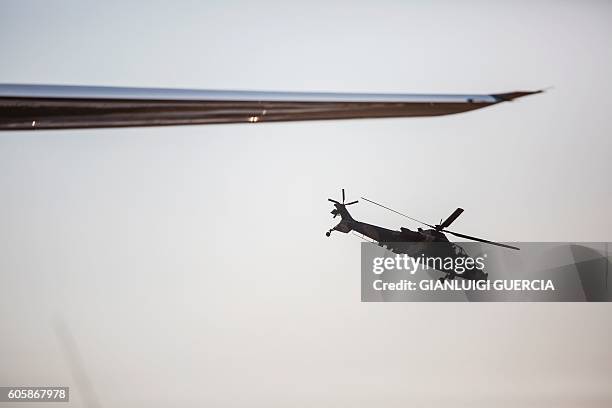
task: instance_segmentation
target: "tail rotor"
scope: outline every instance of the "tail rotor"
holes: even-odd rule
[[[328,201],[332,202],[332,203],[344,206],[346,206],[358,203],[358,200],[353,201],[348,203],[345,203],[345,198],[346,200],[345,194],[345,190],[346,189],[342,188],[342,201],[341,203],[336,200],[329,198],[328,197]]]

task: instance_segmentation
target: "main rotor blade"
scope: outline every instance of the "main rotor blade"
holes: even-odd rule
[[[343,187],[342,189],[342,203],[346,202],[345,201],[345,191]]]
[[[395,213],[422,224],[435,229],[435,226],[429,224],[414,218],[406,215],[400,212],[385,206],[379,203],[373,201],[362,196],[362,199],[371,203],[379,206]]]
[[[439,226],[443,229],[446,228],[451,225],[452,222],[460,215],[461,215],[464,210],[462,208],[458,208]]]
[[[272,122],[344,119],[410,117],[430,117],[472,111],[537,93],[543,91],[527,92],[522,91],[497,94],[380,94],[358,93],[286,92],[173,89],[41,85],[0,84],[0,130],[70,129],[139,126],[154,126],[241,123],[250,124]]]
[[[357,201],[359,200],[355,200],[355,201],[345,204],[346,205],[351,205],[359,202]]]
[[[329,201],[336,204],[340,204],[339,202],[330,198],[328,198],[328,202]]]
[[[83,399],[82,403],[85,407],[92,408],[100,408],[101,406],[94,390],[88,373],[85,368],[75,340],[67,325],[61,320],[56,322],[55,327],[56,334],[61,343],[63,350],[74,380]]]
[[[479,238],[467,235],[454,232],[447,230],[442,231],[442,232],[451,234],[455,236],[472,240],[498,246],[507,248],[511,249],[520,250],[520,248],[513,246],[499,243]]]

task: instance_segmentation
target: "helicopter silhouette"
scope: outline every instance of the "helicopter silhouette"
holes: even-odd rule
[[[341,216],[341,221],[325,233],[328,238],[333,231],[347,233],[354,231],[374,241],[379,245],[385,247],[395,253],[404,253],[414,257],[426,252],[430,255],[440,256],[467,257],[467,252],[459,245],[450,241],[445,234],[449,234],[458,237],[515,250],[520,250],[517,247],[459,233],[446,229],[465,211],[459,207],[445,220],[435,225],[429,224],[409,216],[364,197],[362,199],[376,205],[429,227],[430,229],[419,228],[415,231],[402,227],[397,231],[355,220],[345,207],[358,203],[358,200],[346,203],[345,189],[342,189],[342,202],[330,198],[327,200],[333,203],[334,209],[330,212],[334,217]],[[475,280],[487,280],[487,274],[479,270],[475,270],[469,273],[458,274],[451,270],[441,270],[445,275],[441,280],[458,277]]]

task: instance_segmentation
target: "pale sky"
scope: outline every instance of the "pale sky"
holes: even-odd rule
[[[612,323],[609,304],[440,304],[360,303],[360,241],[351,235],[323,235],[333,224],[327,197],[338,198],[344,186],[349,200],[365,195],[420,219],[436,222],[460,206],[466,211],[453,225],[457,231],[500,241],[612,241],[611,133],[612,3],[603,1],[409,2],[298,2],[0,1],[0,82],[264,90],[432,93],[490,93],[555,87],[547,93],[461,115],[433,118],[270,124],[0,133],[0,368],[0,385],[70,385],[73,407],[83,406],[82,394],[52,326],[59,319],[69,327],[102,407],[220,406],[368,407],[445,406],[602,407],[612,405]],[[368,203],[352,206],[354,218],[392,228],[417,226]]]

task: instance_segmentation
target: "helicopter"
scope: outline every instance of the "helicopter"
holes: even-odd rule
[[[408,216],[400,212],[364,197],[360,198],[364,200],[429,227],[429,229],[419,228],[415,231],[401,226],[399,231],[389,229],[355,220],[347,210],[347,206],[359,203],[358,199],[347,203],[344,187],[342,193],[342,201],[327,199],[335,206],[331,213],[335,219],[338,215],[342,218],[338,224],[325,233],[328,238],[333,231],[348,233],[354,231],[395,253],[405,253],[412,257],[416,257],[424,252],[434,256],[468,257],[467,252],[459,245],[450,241],[445,234],[449,234],[454,236],[488,244],[515,250],[520,250],[520,248],[452,231],[447,229],[465,210],[458,208],[444,220],[441,219],[439,224],[433,225]],[[451,280],[457,277],[473,280],[486,280],[488,275],[480,270],[474,270],[469,273],[457,274],[454,270],[446,269],[440,271],[446,275],[439,280]]]

